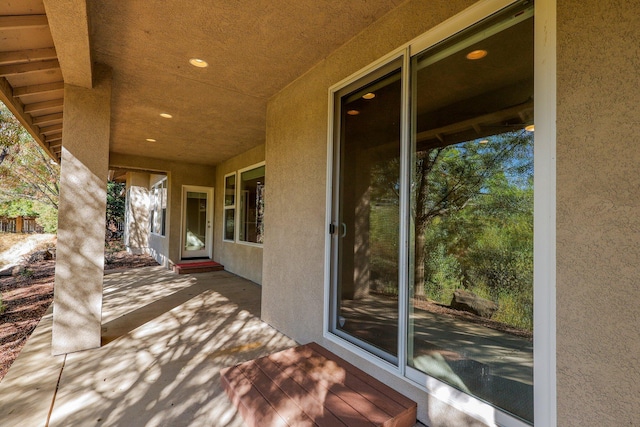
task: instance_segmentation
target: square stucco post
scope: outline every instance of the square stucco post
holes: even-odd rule
[[[126,182],[126,204],[125,245],[129,253],[136,254],[149,254],[149,207],[150,200],[148,188],[151,176],[147,173],[128,172]]]
[[[106,203],[106,183],[108,172],[110,117],[111,71],[102,67],[94,67],[94,87],[90,89],[65,84],[64,95],[63,141],[60,180],[60,192],[56,270],[55,275],[52,344],[53,355],[95,348],[101,346],[101,321]]]

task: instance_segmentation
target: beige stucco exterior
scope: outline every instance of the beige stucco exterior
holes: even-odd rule
[[[636,114],[640,106],[637,47],[640,40],[640,16],[636,2],[610,3],[568,1],[558,2],[557,79],[558,88],[557,121],[557,325],[558,425],[633,425],[638,422],[640,385],[638,320],[640,239],[640,177],[637,172],[640,167],[639,132]]]

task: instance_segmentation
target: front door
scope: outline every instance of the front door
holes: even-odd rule
[[[211,258],[212,254],[212,234],[213,212],[212,206],[213,194],[213,188],[208,187],[188,186],[183,186],[182,197],[183,202],[182,241],[182,259],[193,258]]]

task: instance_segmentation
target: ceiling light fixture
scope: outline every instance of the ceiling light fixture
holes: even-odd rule
[[[489,53],[485,50],[476,50],[469,52],[465,57],[469,60],[478,60],[484,58]]]
[[[375,93],[370,92],[363,95],[362,98],[368,100],[372,99],[376,97]]]
[[[147,138],[146,141],[151,142],[156,142],[156,139],[151,138]]]
[[[534,124],[531,124],[527,126],[526,125],[524,129],[528,132],[534,132]]]
[[[193,66],[199,68],[204,68],[208,67],[208,63],[205,61],[199,58],[191,58],[190,60],[189,58],[189,63]]]
[[[347,113],[349,115],[354,116],[359,114],[360,112],[358,110],[352,109],[353,110],[348,110]]]
[[[173,117],[171,114],[167,113],[160,113],[160,115],[161,117],[169,119]]]

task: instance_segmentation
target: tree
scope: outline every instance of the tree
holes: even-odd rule
[[[5,105],[0,103],[0,206],[5,212],[30,210],[42,217],[51,217],[53,211],[57,211],[59,196],[59,165],[48,157],[44,151],[33,139],[6,107]],[[49,223],[56,222],[49,219]],[[51,226],[46,227],[51,231]]]
[[[0,166],[6,160],[13,148],[19,146],[24,141],[26,133],[20,123],[15,118],[2,102],[0,102]]]
[[[425,268],[427,264],[428,236],[427,230],[437,217],[445,227],[456,225],[455,242],[448,245],[448,251],[458,251],[458,258],[471,247],[477,236],[476,230],[480,227],[479,218],[487,218],[480,215],[477,209],[469,209],[466,216],[459,216],[467,207],[481,205],[481,200],[500,191],[499,183],[508,184],[509,180],[515,181],[525,179],[532,174],[532,140],[531,136],[521,132],[493,136],[488,143],[470,141],[459,144],[423,150],[416,153],[414,182],[415,258],[414,295],[425,295]],[[464,227],[459,223],[466,218],[467,222]],[[466,271],[460,271],[460,275],[464,278]]]
[[[107,193],[106,216],[107,229],[113,233],[117,231],[117,224],[125,221],[125,195],[126,187],[125,183],[121,183],[113,181],[107,181]]]

